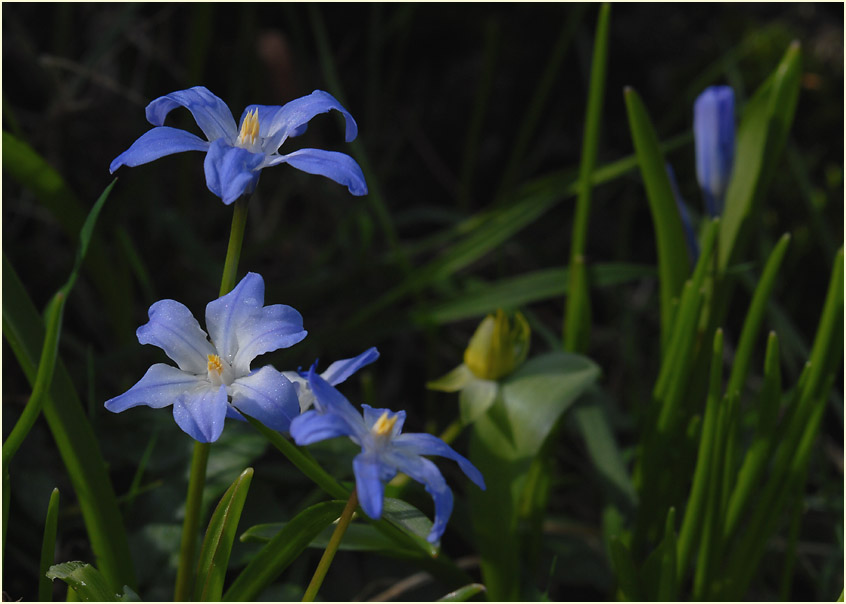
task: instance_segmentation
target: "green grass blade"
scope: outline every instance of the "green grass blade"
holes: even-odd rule
[[[801,79],[801,51],[798,42],[794,42],[786,52],[777,68],[748,101],[738,128],[734,167],[727,191],[720,235],[719,266],[722,271],[741,253],[748,238],[743,235],[752,226],[748,219],[763,196],[785,142],[795,114]]]
[[[254,472],[252,468],[246,468],[223,495],[210,520],[198,559],[197,579],[195,583],[194,601],[220,601],[226,572],[239,521]]]
[[[618,589],[622,594],[621,599],[627,601],[642,601],[641,588],[639,578],[639,574],[635,566],[631,553],[623,542],[618,537],[614,536],[610,539],[609,546],[609,551],[612,565],[617,583]]]
[[[604,3],[600,8],[595,37],[579,174],[579,193],[577,198],[571,242],[569,295],[566,302],[564,329],[564,348],[572,352],[585,352],[589,344],[590,328],[590,304],[587,275],[584,260],[585,256],[592,189],[590,181],[597,162],[600,129],[604,99],[607,67],[610,12],[610,4]]]
[[[52,601],[52,580],[48,578],[46,574],[54,562],[56,536],[57,532],[59,497],[59,490],[55,487],[51,494],[48,505],[45,521],[40,561],[39,583],[38,587],[39,601],[45,602]]]
[[[135,580],[125,530],[112,485],[94,433],[70,377],[61,360],[57,360],[49,396],[45,398],[42,411],[66,468],[80,505],[91,545],[99,567],[114,589],[127,585],[134,586]],[[34,384],[37,368],[36,363],[45,332],[42,320],[11,265],[4,255],[2,276],[3,282],[3,333],[30,383]]]
[[[317,504],[308,508],[297,515],[263,547],[238,576],[223,596],[223,601],[251,601],[256,599],[266,587],[272,583],[300,554],[316,536],[339,517],[346,503],[336,500]]]
[[[648,114],[638,94],[631,88],[627,88],[624,95],[633,142],[647,194],[655,232],[660,282],[660,305],[662,350],[666,350],[671,330],[671,308],[673,299],[680,294],[689,269],[686,247],[682,224],[667,173],[664,158],[660,148],[658,138]]]
[[[678,539],[678,558],[677,573],[679,585],[684,581],[696,545],[700,542],[703,529],[703,523],[708,503],[708,494],[713,469],[712,462],[718,429],[722,383],[722,366],[723,332],[719,328],[714,335],[710,372],[709,389],[691,490]]]
[[[746,379],[755,341],[763,321],[769,298],[774,286],[784,257],[790,241],[790,234],[784,234],[771,253],[757,286],[745,318],[727,387],[727,392],[740,391]]]

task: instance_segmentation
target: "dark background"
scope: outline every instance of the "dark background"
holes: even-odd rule
[[[443,250],[436,238],[466,216],[507,203],[531,179],[578,168],[597,5],[557,4],[3,4],[3,9],[3,128],[41,154],[69,186],[85,212],[110,181],[108,163],[148,129],[143,106],[160,95],[202,83],[225,101],[237,119],[247,103],[281,104],[318,88],[332,92],[354,116],[370,173],[371,196],[353,199],[340,185],[283,166],[265,171],[251,205],[239,275],[252,270],[265,276],[268,303],[288,303],[302,312],[310,336],[301,344],[268,357],[277,368],[307,367],[318,356],[327,363],[378,345],[383,357],[365,375],[365,400],[409,411],[408,429],[439,431],[455,417],[455,397],[427,392],[423,384],[455,366],[478,319],[441,325],[421,324],[412,313],[476,283],[567,263],[573,204],[565,200],[496,250],[448,279],[412,290],[356,324],[349,320]],[[835,252],[843,240],[843,6],[839,4],[625,4],[612,7],[608,75],[599,159],[604,164],[633,153],[622,93],[624,85],[638,89],[663,140],[690,132],[693,100],[708,84],[727,83],[735,87],[738,109],[776,65],[792,39],[802,43],[804,69],[798,108],[786,151],[764,203],[750,258],[757,268],[782,232],[794,236],[774,297],[804,344],[812,340]],[[140,569],[142,599],[169,599],[189,443],[166,413],[141,408],[116,416],[103,411],[101,402],[129,388],[151,363],[163,360],[159,350],[138,345],[133,335],[154,300],[173,297],[199,316],[218,288],[232,211],[205,188],[201,154],[185,153],[136,168],[124,168],[97,226],[111,270],[123,276],[109,299],[85,271],[69,301],[60,351],[94,422],[119,495],[125,492],[152,432],[158,436],[144,482],[151,487],[124,512]],[[650,279],[594,292],[591,356],[601,365],[622,445],[636,442],[634,410],[648,399],[657,368],[657,287]],[[33,599],[43,513],[52,486],[63,492],[58,560],[90,559],[80,517],[46,426],[39,422],[16,459],[3,589],[12,598]],[[574,433],[556,449],[561,478],[550,504],[550,518],[563,524],[554,576],[548,576],[552,599],[612,598],[606,561],[596,549],[599,499],[582,444]],[[810,481],[793,599],[829,598],[842,578],[842,396],[834,395]],[[3,250],[39,308],[71,271],[76,243],[62,215],[3,171]],[[310,486],[249,431],[233,425],[210,473],[213,488],[222,489],[246,463],[257,468],[244,525],[290,518],[309,496]],[[595,190],[588,247],[590,262],[655,263],[652,226],[640,178],[635,170]],[[382,558],[340,555],[321,595],[330,600],[369,597],[415,569]],[[3,425],[7,434],[30,392],[6,343],[3,350]],[[564,303],[556,298],[526,308],[534,333],[533,352],[548,350],[560,332]],[[318,116],[286,152],[305,145],[351,153],[335,117]],[[689,142],[667,156],[694,216],[702,211]],[[456,558],[473,553],[464,538],[459,507],[443,545]],[[550,59],[560,59],[528,131],[525,120]],[[317,558],[314,552],[283,575],[286,585],[304,584]],[[784,347],[785,382],[793,384],[804,360],[799,349]],[[728,318],[727,334],[736,336],[749,296],[744,291]],[[379,213],[381,206],[409,265],[398,260]],[[198,132],[187,111],[176,110],[167,123]],[[437,587],[409,594],[412,599],[443,596]],[[300,597],[284,585],[268,598]],[[774,597],[766,582],[755,587],[760,598]],[[251,551],[236,545],[233,561]]]

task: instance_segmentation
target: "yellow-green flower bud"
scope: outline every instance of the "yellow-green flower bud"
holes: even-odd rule
[[[528,353],[530,337],[530,328],[525,318],[520,312],[516,312],[511,323],[502,309],[498,309],[496,315],[488,315],[480,324],[472,337],[464,355],[464,363],[476,377],[483,379],[497,380],[511,373],[525,360]]]

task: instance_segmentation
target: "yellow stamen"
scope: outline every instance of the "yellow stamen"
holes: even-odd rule
[[[257,109],[255,109],[246,115],[242,124],[238,140],[239,145],[247,144],[254,145],[259,133],[259,126],[258,113]]]
[[[224,370],[224,368],[220,358],[218,355],[207,355],[208,361],[208,369],[209,373],[215,373],[219,376],[221,376]]]
[[[372,429],[373,433],[380,436],[384,436],[389,434],[392,432],[393,428],[397,421],[399,415],[394,415],[389,418],[386,410],[374,424]]]

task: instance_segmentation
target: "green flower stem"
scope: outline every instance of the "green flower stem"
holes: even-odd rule
[[[302,602],[313,602],[321,586],[340,544],[341,540],[347,529],[358,504],[357,491],[353,490],[327,546],[303,597]]]
[[[179,561],[174,596],[174,601],[189,601],[193,586],[194,560],[203,493],[205,485],[206,471],[210,448],[210,443],[195,442],[191,465],[180,549]],[[239,261],[244,237],[249,197],[243,195],[235,202],[229,242],[221,282],[220,297],[228,293],[235,287]]]

